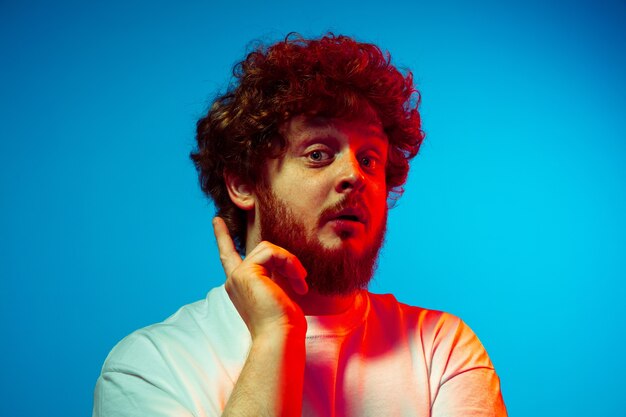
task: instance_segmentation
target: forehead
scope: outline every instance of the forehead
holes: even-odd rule
[[[355,138],[375,142],[387,142],[388,140],[383,128],[382,124],[377,117],[369,115],[360,117],[342,118],[332,118],[317,116],[298,115],[290,119],[280,127],[280,132],[287,141],[287,146],[294,146],[301,142],[317,138],[321,138],[330,136],[334,137],[339,136],[348,140]]]

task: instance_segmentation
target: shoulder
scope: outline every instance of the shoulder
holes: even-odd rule
[[[245,326],[231,304],[222,286],[211,290],[205,299],[183,306],[175,313],[162,322],[154,324],[135,331],[123,339],[112,349],[105,362],[103,371],[114,371],[121,367],[130,367],[139,369],[154,368],[156,359],[160,362],[169,363],[185,357],[195,357],[196,350],[205,350],[212,345],[221,346],[231,338],[233,333],[237,334],[245,332]]]
[[[460,318],[452,314],[437,310],[422,308],[423,307],[409,305],[398,301],[393,294],[380,294],[368,293],[370,309],[370,313],[389,321],[400,322],[410,327],[418,328],[424,334],[432,334],[439,333],[444,327],[447,331],[451,331],[465,325]]]
[[[432,358],[441,357],[442,361],[447,357],[454,356],[467,358],[468,356],[486,366],[492,366],[480,341],[470,327],[460,318],[455,315],[446,312],[409,305],[399,302],[392,294],[377,294],[369,293],[370,315],[378,318],[385,328],[396,328],[408,338],[419,342],[420,347]]]
[[[402,348],[397,350],[409,352],[413,369],[428,380],[432,405],[432,415],[472,415],[507,416],[500,392],[500,383],[486,351],[478,338],[468,325],[458,317],[449,313],[412,306],[398,302],[394,296],[389,294],[381,295],[369,294],[370,316],[380,321],[379,325],[386,335],[391,334]]]
[[[181,307],[177,312],[162,322],[137,330],[120,341],[108,355],[97,382],[94,397],[94,415],[135,415],[139,413],[157,416],[174,415],[187,416],[189,410],[196,410],[200,404],[202,409],[218,411],[224,399],[220,395],[229,391],[241,368],[249,347],[245,336],[246,328],[221,286],[209,292],[206,299]],[[209,396],[205,389],[208,384],[216,387]]]

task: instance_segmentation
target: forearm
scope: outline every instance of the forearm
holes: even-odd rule
[[[258,337],[254,339],[248,357],[224,410],[223,416],[252,417],[301,416],[303,379],[305,358],[305,333],[300,329],[293,329],[281,334],[272,334]]]

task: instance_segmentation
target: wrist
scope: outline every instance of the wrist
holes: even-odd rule
[[[253,345],[267,345],[276,348],[280,348],[281,346],[290,345],[301,342],[303,343],[306,335],[306,322],[302,325],[291,325],[269,326],[251,334],[252,341]]]

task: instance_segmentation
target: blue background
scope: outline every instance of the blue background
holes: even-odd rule
[[[413,166],[404,197],[391,212],[388,239],[372,291],[395,293],[401,301],[451,312],[462,317],[479,335],[499,372],[506,403],[512,416],[554,416],[623,415],[623,376],[626,372],[625,350],[626,206],[626,5],[625,1],[562,2],[565,6],[536,1],[502,2],[340,2],[208,2],[118,1],[0,1],[0,367],[0,416],[75,416],[91,414],[93,388],[104,358],[117,341],[137,328],[162,320],[182,305],[199,299],[223,280],[210,225],[213,209],[201,193],[188,154],[193,147],[195,120],[204,113],[212,96],[227,85],[231,68],[255,38],[273,42],[292,30],[313,36],[329,30],[379,44],[390,51],[396,64],[412,69],[423,97],[422,113],[427,139]]]

